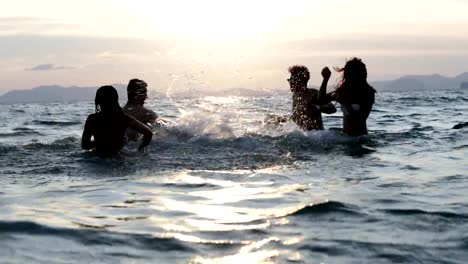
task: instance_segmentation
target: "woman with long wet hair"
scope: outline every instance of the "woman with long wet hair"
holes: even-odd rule
[[[100,156],[111,156],[117,154],[124,146],[126,142],[125,133],[128,127],[132,128],[143,135],[142,143],[138,149],[141,150],[148,145],[151,141],[153,134],[149,128],[138,121],[134,118],[124,113],[118,102],[118,94],[115,88],[111,86],[104,86],[97,89],[95,100],[95,113],[89,115],[86,121],[82,137],[82,148],[87,150],[94,149]]]
[[[330,94],[326,94],[326,90],[320,89],[320,99],[322,103],[333,100],[340,103],[343,114],[343,132],[348,135],[353,136],[357,136],[366,135],[368,132],[366,122],[375,100],[375,89],[369,85],[367,81],[367,72],[366,65],[358,58],[352,58],[346,62],[345,66],[336,70],[342,74],[341,79],[335,91]]]

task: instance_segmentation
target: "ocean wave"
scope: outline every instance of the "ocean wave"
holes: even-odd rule
[[[163,135],[157,135],[153,138],[153,142],[150,147],[169,145],[176,143],[183,143],[187,146],[199,146],[223,148],[232,148],[249,151],[270,151],[274,147],[292,147],[312,151],[317,148],[328,147],[335,145],[345,145],[366,144],[374,141],[368,137],[350,137],[333,130],[314,131],[302,132],[297,130],[277,136],[264,135],[256,133],[247,133],[238,137],[229,137],[225,138],[211,135],[199,135],[181,131],[176,127],[174,128],[167,128]],[[37,140],[33,139],[30,143],[20,144],[16,146],[0,145],[0,147],[14,149],[19,146],[28,149],[39,150],[43,149],[52,150],[68,150],[79,149],[80,139],[72,136],[68,136],[61,139],[58,139],[51,142]],[[29,129],[18,129],[18,132],[11,133],[17,135],[22,135],[22,133],[30,135],[41,135],[37,131]]]
[[[69,170],[72,167],[59,165],[51,164],[50,164],[43,166],[43,167],[25,170],[21,173],[32,175],[48,174],[49,175],[59,175]]]
[[[167,237],[161,237],[139,234],[118,233],[107,231],[103,228],[98,228],[89,225],[81,224],[79,229],[61,228],[56,228],[43,225],[32,222],[24,221],[20,221],[10,222],[0,221],[0,235],[23,234],[37,236],[53,236],[76,241],[85,245],[100,246],[127,246],[135,248],[166,252],[171,251],[194,252],[194,250],[186,243],[175,238]]]
[[[18,147],[13,145],[5,145],[0,143],[0,156],[4,156],[10,153],[11,152],[17,151],[18,149]]]
[[[16,127],[12,130],[15,131],[32,131],[34,130],[27,127]]]
[[[163,186],[161,187],[176,188],[189,189],[194,190],[192,189],[207,188],[215,188],[219,186],[213,184],[207,183],[165,183],[161,185]]]
[[[313,240],[306,244],[299,247],[299,250],[309,252],[309,254],[317,254],[337,257],[340,256],[346,256],[347,262],[360,263],[430,263],[434,263],[434,259],[442,260],[444,258],[441,255],[431,256],[425,247],[408,243],[399,243],[395,242],[391,243],[381,243],[350,239],[333,239],[331,240]],[[453,263],[451,262],[441,261],[444,263]],[[433,247],[433,251],[439,248]],[[439,249],[443,251],[444,247]]]
[[[360,143],[364,143],[365,139],[347,136],[338,131],[333,130],[313,131],[304,132],[296,129],[291,131],[285,131],[276,135],[270,135],[269,133],[251,132],[247,132],[241,135],[237,136],[230,134],[228,136],[222,131],[220,135],[215,133],[201,134],[199,129],[192,131],[186,128],[181,129],[179,126],[163,127],[157,135],[153,138],[154,144],[149,148],[173,148],[175,144],[183,144],[184,149],[190,146],[197,147],[208,147],[217,153],[216,147],[221,151],[232,148],[236,150],[248,152],[257,152],[257,154],[274,154],[276,155],[291,151],[297,152],[298,151],[321,151],[334,146]]]
[[[461,122],[456,125],[452,127],[454,128],[452,129],[462,129],[468,127],[468,122]]]
[[[412,133],[425,132],[435,131],[434,127],[430,126],[421,126],[421,124],[417,123],[415,123],[413,128],[411,128],[408,132]]]
[[[32,129],[20,127],[12,129],[15,132],[5,133],[0,133],[0,137],[14,137],[31,136],[42,136],[43,134]]]
[[[428,135],[427,131],[422,130],[418,128],[413,128],[408,130],[399,132],[389,132],[382,130],[375,130],[372,132],[377,140],[377,142],[381,143],[385,145],[392,143],[392,144],[399,143],[407,142],[409,140],[419,139],[420,140],[432,140],[432,136]]]
[[[438,217],[452,219],[467,219],[468,215],[452,213],[453,212],[433,211],[426,211],[419,209],[386,209],[382,211],[388,214],[399,216],[401,215],[410,216],[423,216]]]
[[[54,126],[70,126],[79,125],[83,123],[79,121],[65,121],[47,120],[34,120],[30,123],[37,125]]]
[[[107,163],[98,158],[91,152],[82,150],[80,146],[80,139],[76,137],[67,137],[50,142],[35,140],[26,144],[8,145],[0,145],[3,150],[0,156],[7,157],[11,155],[23,160],[25,164],[45,164],[40,166],[25,168],[15,163],[8,162],[27,174],[56,174],[76,172],[76,168],[84,173],[91,173],[89,169],[116,166],[122,167],[122,174],[131,173],[137,168],[156,169],[160,170],[181,168],[194,169],[258,169],[272,166],[292,164],[296,160],[304,160],[313,159],[316,154],[324,154],[332,152],[342,153],[353,156],[367,155],[376,151],[365,144],[375,147],[369,138],[353,138],[345,136],[335,131],[319,131],[307,132],[293,131],[293,132],[278,136],[273,136],[247,133],[239,137],[222,138],[206,136],[202,137],[186,133],[171,133],[171,137],[155,137],[145,153],[136,152],[137,143],[128,145],[116,163]],[[177,128],[170,128],[169,131],[178,131]]]
[[[75,150],[79,148],[79,141],[77,138],[73,137],[64,137],[66,138],[56,140],[50,143],[36,142],[34,142],[23,145],[23,148],[31,150],[57,150],[61,151],[68,150]]]
[[[426,102],[430,103],[434,102],[435,99],[430,97],[426,97],[412,96],[401,96],[401,97],[397,99],[400,101],[413,103],[418,102]]]
[[[8,111],[15,113],[26,113],[26,111],[22,109],[11,109]]]
[[[357,210],[359,210],[354,206],[348,205],[340,202],[332,201],[328,201],[323,203],[313,204],[306,206],[290,214],[291,216],[310,215],[318,215],[327,214],[340,213],[348,215],[361,215]]]
[[[456,150],[468,148],[468,144],[466,145],[462,145],[454,147],[453,149]]]
[[[416,137],[424,132],[418,130],[394,135],[385,131],[378,131],[368,136],[358,137],[350,137],[345,135],[338,129],[305,132],[298,130],[295,126],[272,132],[268,130],[247,131],[240,135],[234,135],[226,132],[234,129],[226,128],[225,124],[221,125],[222,129],[214,128],[206,130],[205,126],[211,127],[208,122],[200,122],[204,124],[191,129],[191,125],[174,123],[162,127],[154,137],[153,141],[143,154],[136,152],[138,143],[128,145],[122,153],[122,158],[127,161],[121,167],[122,159],[117,162],[108,164],[97,158],[90,152],[82,150],[80,146],[80,139],[76,137],[66,137],[51,142],[34,140],[25,144],[21,143],[13,146],[0,145],[0,148],[5,148],[5,152],[0,155],[5,157],[19,151],[18,156],[23,158],[26,163],[37,164],[42,164],[44,159],[50,161],[47,166],[33,167],[26,170],[22,166],[19,170],[29,175],[33,173],[42,174],[68,174],[72,172],[95,173],[94,169],[104,169],[118,165],[122,170],[122,174],[131,173],[137,168],[143,168],[153,170],[178,169],[182,168],[191,169],[208,169],[212,170],[223,169],[256,169],[293,164],[296,160],[307,160],[316,159],[316,155],[342,154],[353,157],[362,157],[376,152],[380,146]],[[19,126],[18,130],[25,131],[29,130]]]

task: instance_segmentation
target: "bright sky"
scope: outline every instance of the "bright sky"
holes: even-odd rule
[[[255,0],[98,0],[14,0],[3,4],[0,13],[0,93],[10,89],[25,88],[46,84],[75,85],[99,85],[111,83],[126,83],[130,78],[137,77],[147,80],[152,88],[161,90],[174,89],[224,89],[237,87],[269,89],[286,87],[287,67],[293,64],[305,64],[312,72],[312,84],[319,83],[321,66],[341,66],[347,57],[361,56],[367,64],[371,80],[391,78],[406,74],[438,74],[455,75],[468,70],[468,0]]]

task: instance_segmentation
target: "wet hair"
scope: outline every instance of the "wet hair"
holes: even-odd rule
[[[122,109],[119,104],[118,99],[118,93],[117,91],[114,87],[110,86],[102,86],[96,91],[95,102],[95,109],[96,113],[103,112],[112,112],[123,113]]]
[[[138,79],[131,79],[128,84],[127,89],[128,101],[140,101],[146,99],[147,95],[147,84],[145,81]]]
[[[291,78],[294,78],[300,81],[301,82],[308,82],[310,78],[310,73],[307,67],[306,67],[302,65],[294,65],[290,67],[289,68],[288,70],[291,75]]]
[[[355,93],[366,92],[370,91],[375,93],[375,90],[368,84],[367,79],[367,71],[366,66],[361,59],[355,57],[348,60],[343,68],[335,68],[336,71],[342,73],[342,77],[337,87],[336,92],[339,95],[344,96],[348,96]]]

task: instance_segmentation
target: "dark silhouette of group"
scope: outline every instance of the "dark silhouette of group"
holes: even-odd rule
[[[321,73],[323,80],[319,90],[307,88],[307,84],[310,78],[310,73],[306,66],[298,65],[292,66],[288,69],[291,75],[288,80],[292,94],[292,109],[291,118],[302,130],[324,130],[321,113],[332,114],[337,111],[332,101],[339,102],[343,115],[343,132],[350,136],[359,136],[368,134],[366,122],[375,100],[375,90],[367,83],[367,71],[366,66],[359,58],[354,58],[347,61],[344,67],[336,70],[342,74],[341,79],[335,91],[327,94],[327,85],[332,73],[326,66]],[[128,141],[137,141],[142,140],[139,150],[143,150],[151,141],[153,134],[151,128],[157,124],[158,115],[144,106],[147,95],[147,85],[144,81],[137,79],[131,79],[127,87],[128,101],[123,108],[119,105],[117,90],[111,86],[103,86],[97,90],[95,100],[95,112],[87,117],[82,137],[82,148],[87,150],[94,149],[99,156],[111,156],[119,153]]]
[[[141,152],[151,141],[153,133],[150,127],[154,125],[157,118],[157,114],[143,106],[147,97],[147,85],[144,81],[136,79],[131,79],[127,88],[128,96],[128,101],[124,108],[121,108],[118,101],[118,92],[113,86],[104,86],[99,88],[96,93],[95,102],[95,113],[89,115],[86,121],[82,137],[82,148],[87,150],[94,149],[99,156],[111,156],[117,154],[126,144],[128,140],[138,141],[142,136],[142,142],[139,148]]]
[[[330,102],[335,101],[341,105],[341,109],[343,113],[343,132],[350,136],[359,136],[368,134],[366,121],[372,109],[375,99],[375,90],[367,83],[367,72],[366,65],[357,57],[347,61],[343,68],[337,69],[342,75],[338,86],[334,92],[327,93],[326,88],[331,75],[331,71],[326,66],[322,71],[323,80],[319,90],[307,88],[307,83],[310,77],[309,71],[305,66],[297,65],[288,68],[291,76],[288,80],[292,94],[292,113],[291,118],[298,126],[304,130],[319,130],[323,129],[323,125],[321,113],[331,114],[336,112],[334,105]]]

